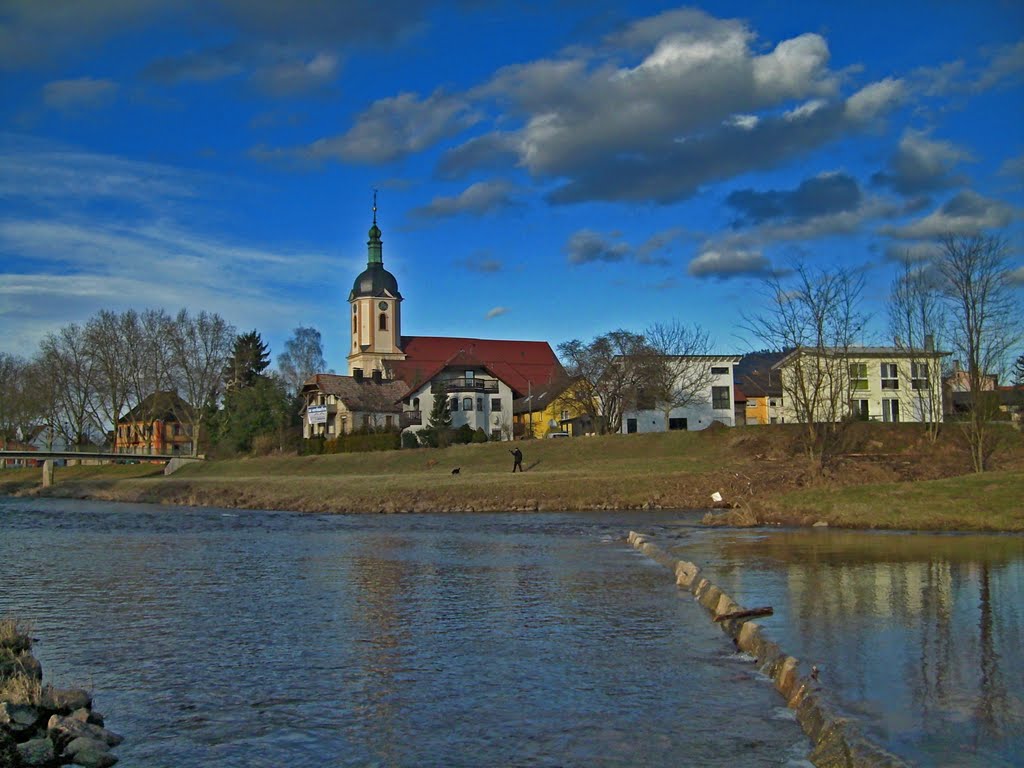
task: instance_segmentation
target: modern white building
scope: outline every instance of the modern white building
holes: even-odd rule
[[[675,370],[676,386],[683,395],[676,401],[689,400],[685,406],[669,408],[661,403],[648,403],[652,407],[626,409],[623,414],[621,433],[662,432],[672,430],[700,431],[715,422],[735,427],[735,403],[734,368],[741,360],[741,356],[719,355],[670,356],[667,361]]]
[[[928,423],[942,420],[942,404],[941,359],[951,353],[930,349],[916,350],[893,347],[852,347],[845,349],[818,350],[803,348],[792,351],[772,366],[780,374],[783,387],[785,422],[805,422],[811,414],[819,421],[836,421],[850,417],[868,421]]]

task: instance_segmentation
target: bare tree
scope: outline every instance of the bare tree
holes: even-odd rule
[[[907,258],[892,284],[889,300],[889,325],[897,348],[911,361],[911,394],[920,419],[924,424],[927,435],[933,441],[938,437],[943,415],[940,381],[939,359],[935,353],[936,345],[944,341],[946,326],[946,313],[938,278],[934,272],[920,266],[915,266]]]
[[[190,407],[175,415],[189,425],[192,438],[192,456],[198,455],[201,433],[207,416],[217,403],[223,384],[223,370],[230,356],[236,337],[236,330],[219,315],[203,311],[193,317],[183,308],[168,326],[168,337],[172,380],[176,389],[184,398]]]
[[[169,400],[164,393],[171,388],[169,331],[170,319],[164,310],[149,309],[140,313],[130,310],[121,316],[121,328],[123,347],[126,356],[122,363],[130,388],[130,402],[134,404],[134,420],[141,423],[142,433],[140,437],[145,438],[147,450],[151,451],[155,449],[156,436],[151,433],[154,422],[166,412]]]
[[[798,262],[786,277],[774,274],[765,281],[769,308],[761,314],[743,315],[745,327],[773,349],[790,352],[783,362],[781,381],[787,410],[803,425],[805,450],[810,458],[821,464],[831,450],[833,440],[849,412],[853,378],[850,374],[850,348],[867,319],[859,309],[864,282],[862,273],[844,268],[814,269]]]
[[[1020,307],[1012,293],[1008,263],[1008,247],[1002,238],[993,236],[948,234],[941,239],[942,252],[938,260],[938,268],[943,280],[942,291],[950,307],[953,349],[966,369],[971,410],[963,424],[970,450],[973,468],[977,472],[984,472],[997,444],[991,422],[998,407],[997,399],[987,382],[991,375],[1002,373],[1010,351],[1021,338]]]
[[[44,408],[36,386],[32,362],[20,357],[0,352],[0,443],[5,444],[15,440],[28,442],[33,439],[43,425]]]
[[[101,310],[87,322],[85,332],[89,356],[92,360],[96,374],[93,418],[102,430],[112,430],[112,450],[116,452],[118,448],[117,426],[128,407],[132,392],[132,374],[127,363],[131,357],[129,345],[130,328],[136,313],[118,314],[109,310]]]
[[[568,375],[574,382],[558,399],[575,412],[589,416],[600,434],[620,432],[624,410],[636,402],[637,396],[648,378],[648,368],[654,359],[642,335],[620,329],[597,337],[589,344],[575,339],[558,345],[559,354]]]
[[[39,359],[42,375],[51,386],[48,407],[48,422],[51,429],[71,447],[79,449],[89,444],[97,427],[93,414],[96,410],[94,400],[96,394],[98,373],[94,358],[91,354],[85,330],[76,324],[71,324],[45,337],[41,344]]]
[[[294,330],[292,337],[285,342],[285,351],[278,356],[277,363],[279,372],[286,383],[292,396],[296,396],[301,390],[304,382],[317,372],[325,372],[326,363],[324,359],[320,332],[311,327],[299,327]]]
[[[665,323],[654,323],[644,331],[645,344],[656,358],[648,368],[649,379],[644,383],[644,391],[664,414],[665,426],[669,424],[671,412],[676,409],[686,408],[706,401],[713,375],[707,360],[695,360],[694,357],[706,357],[710,352],[710,339],[707,331],[697,324],[687,325],[676,320]]]

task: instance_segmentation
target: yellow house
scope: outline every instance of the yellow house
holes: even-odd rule
[[[570,425],[569,421],[578,420],[585,415],[574,398],[564,396],[574,384],[570,380],[560,378],[549,384],[540,386],[528,396],[520,398],[513,403],[513,423],[516,437],[528,437],[543,438],[553,435],[575,436],[580,430]]]

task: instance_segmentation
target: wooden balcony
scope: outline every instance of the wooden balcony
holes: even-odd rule
[[[400,415],[400,427],[403,428],[422,425],[422,411],[415,410],[417,411],[403,411]]]
[[[432,393],[436,394],[440,393],[444,394],[453,393],[472,392],[498,394],[498,379],[489,379],[474,377],[470,378],[460,377],[458,378],[436,382],[432,383]]]

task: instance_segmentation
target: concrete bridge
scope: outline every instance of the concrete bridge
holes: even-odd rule
[[[6,467],[5,459],[19,459],[42,460],[42,485],[47,488],[54,483],[54,461],[62,459],[72,461],[86,461],[90,460],[132,462],[165,462],[164,475],[171,474],[185,464],[204,459],[179,455],[103,452],[46,451],[0,450],[0,462]]]

